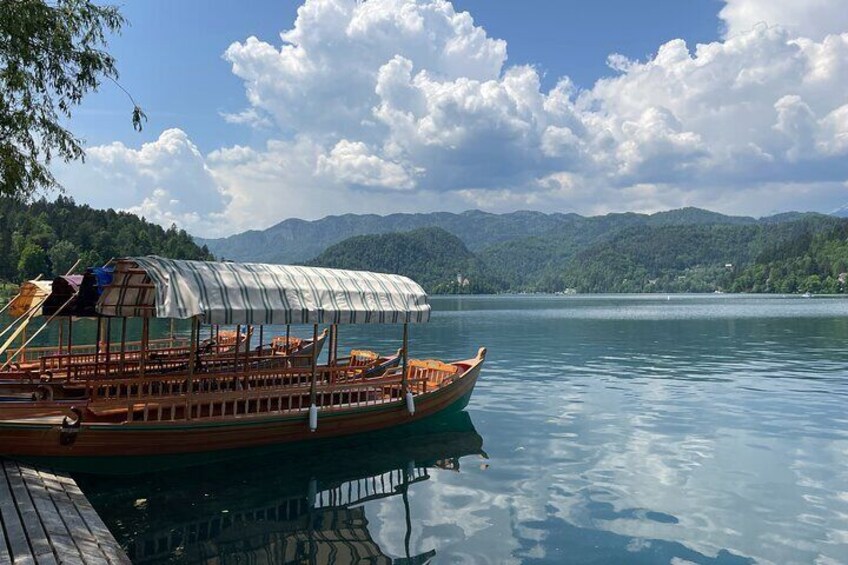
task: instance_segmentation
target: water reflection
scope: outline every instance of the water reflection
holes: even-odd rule
[[[202,466],[130,476],[78,476],[79,481],[95,507],[124,544],[133,563],[318,563],[322,564],[373,563],[427,563],[436,555],[436,547],[416,553],[410,547],[414,519],[409,502],[409,492],[430,478],[434,470],[460,471],[463,456],[484,456],[481,436],[477,433],[468,414],[463,412],[398,430],[357,438],[323,443],[318,446],[255,451],[248,457],[233,458]],[[372,538],[365,504],[377,501],[398,506],[405,521],[402,556],[391,556]]]

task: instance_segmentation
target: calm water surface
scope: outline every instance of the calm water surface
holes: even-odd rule
[[[466,563],[847,563],[848,551],[848,299],[666,295],[660,296],[493,297],[433,298],[433,323],[411,329],[413,354],[446,358],[468,358],[483,344],[490,355],[466,413],[397,434],[375,436],[295,450],[275,450],[186,470],[150,473],[137,477],[79,477],[90,499],[137,563],[242,563],[337,562]],[[399,328],[343,328],[342,349],[363,345],[388,351],[398,347]]]

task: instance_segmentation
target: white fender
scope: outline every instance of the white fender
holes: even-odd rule
[[[411,416],[415,414],[415,408],[414,397],[412,393],[408,391],[406,394],[406,403],[407,409]]]
[[[309,411],[309,423],[310,431],[314,432],[317,428],[318,424],[318,410],[316,404],[311,404]]]

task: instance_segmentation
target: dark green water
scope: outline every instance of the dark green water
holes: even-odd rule
[[[490,352],[472,401],[464,414],[411,430],[295,450],[276,450],[187,470],[152,473],[136,477],[80,477],[82,488],[137,563],[343,563],[370,556],[377,563],[385,556],[408,563],[652,563],[848,563],[848,299],[717,296],[518,297],[433,298],[433,323],[411,330],[413,354],[446,358],[470,357],[483,344]],[[366,345],[389,352],[399,345],[399,327],[343,328],[343,348]]]

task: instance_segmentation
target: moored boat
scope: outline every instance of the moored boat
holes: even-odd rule
[[[23,373],[14,378],[0,381],[0,418],[9,419],[72,415],[71,410],[106,389],[120,385],[119,380],[139,376],[135,373],[129,375],[113,374],[95,379],[70,381],[62,380],[45,380]],[[377,378],[399,365],[401,357],[400,351],[388,356],[383,356],[371,351],[353,350],[350,357],[339,359],[332,366],[318,365],[317,370],[319,382],[324,383]],[[284,357],[266,360],[254,365],[266,371],[273,366],[280,368],[300,366],[292,363],[303,358],[302,352],[311,352],[311,340],[301,340],[299,346],[290,355],[290,360]],[[287,381],[293,384],[301,383],[307,373],[303,371],[290,370],[276,380],[276,387],[285,386]],[[173,379],[165,373],[149,372],[146,378],[148,387],[167,386]],[[218,390],[219,386],[205,385],[200,381],[198,387],[214,388]],[[162,374],[166,379],[156,379],[156,374]],[[319,337],[318,353],[323,344]],[[209,363],[205,374],[211,374]]]
[[[170,260],[154,257],[117,260],[112,281],[105,287],[96,304],[97,315],[112,318],[141,317],[146,329],[150,318],[190,319],[192,326],[187,367],[173,372],[144,373],[117,379],[111,375],[86,381],[86,396],[60,416],[40,414],[36,417],[4,416],[0,404],[0,455],[56,457],[144,456],[231,449],[343,436],[398,426],[464,407],[472,393],[486,354],[482,347],[474,358],[453,362],[408,359],[408,324],[429,321],[430,308],[423,288],[402,276],[317,268]],[[308,367],[292,363],[265,365],[277,354],[260,346],[255,352],[246,347],[227,370],[205,371],[198,346],[201,324],[258,326],[261,337],[264,325],[312,324],[314,345],[319,343],[318,324],[330,324],[328,364],[317,365],[318,347],[311,347]],[[337,358],[339,324],[402,324],[403,346],[395,359],[353,352],[349,359]],[[142,362],[148,357],[142,346]]]

